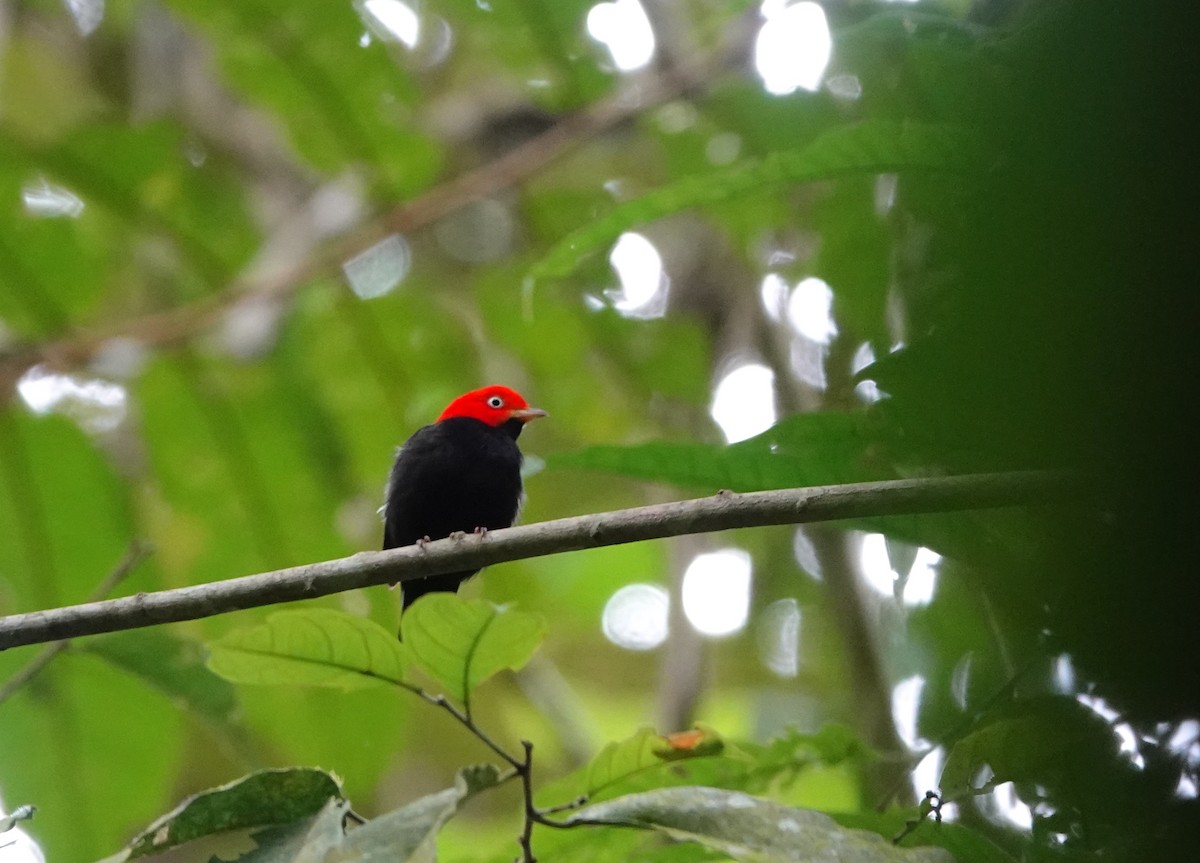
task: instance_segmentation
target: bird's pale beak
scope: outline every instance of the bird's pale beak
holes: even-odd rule
[[[528,407],[521,409],[515,409],[510,412],[510,419],[516,419],[522,422],[528,422],[534,419],[547,416],[547,412],[538,408]]]

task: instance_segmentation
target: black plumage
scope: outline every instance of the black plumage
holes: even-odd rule
[[[516,442],[527,421],[545,413],[529,407],[519,395],[505,388],[493,387],[469,393],[452,404],[438,421],[415,432],[400,449],[390,473],[384,510],[384,549],[405,546],[426,538],[436,541],[458,531],[470,534],[480,529],[495,530],[513,525],[524,497],[521,475],[522,455]],[[404,609],[425,593],[439,591],[455,592],[461,583],[479,571],[475,570],[438,575],[402,583]]]

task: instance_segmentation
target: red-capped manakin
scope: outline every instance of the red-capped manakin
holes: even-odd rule
[[[529,405],[521,395],[505,386],[488,386],[457,397],[442,413],[435,423],[418,429],[400,448],[389,476],[384,509],[384,549],[444,538],[455,532],[470,533],[508,527],[514,523],[522,503],[523,487],[520,472],[523,457],[516,442],[526,423],[547,413]],[[453,592],[478,570],[431,576],[402,584],[404,609],[425,593],[439,591]]]

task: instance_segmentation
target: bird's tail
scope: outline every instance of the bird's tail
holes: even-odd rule
[[[402,592],[402,614],[418,599],[427,593],[440,592],[455,593],[462,582],[475,573],[472,572],[443,574],[405,581],[399,585]]]

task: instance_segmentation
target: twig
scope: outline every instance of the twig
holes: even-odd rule
[[[906,820],[904,828],[892,839],[892,844],[899,845],[901,841],[916,830],[932,814],[937,824],[942,823],[943,817],[942,809],[945,802],[938,793],[931,791],[926,791],[919,807],[918,817]]]
[[[566,803],[537,810],[540,816],[545,816],[568,811],[572,811],[586,805],[588,799],[587,795],[582,795]],[[542,820],[538,823],[543,823],[558,827],[569,826],[556,822],[551,822],[546,820]]]
[[[96,601],[104,598],[138,565],[152,552],[152,547],[139,538],[133,538],[122,557],[110,572],[88,596],[88,601]],[[11,696],[43,670],[50,662],[67,648],[70,642],[67,638],[49,644],[30,661],[0,686],[0,705],[8,700]]]
[[[504,749],[479,727],[469,715],[459,710],[443,695],[433,696],[421,689],[413,689],[418,695],[434,705],[443,709],[469,730],[482,742],[513,767],[517,775],[521,774],[522,762]]]
[[[884,812],[914,769],[938,746],[944,747],[947,751],[973,727],[980,717],[986,714],[1004,700],[1011,699],[1019,682],[1034,665],[1037,657],[1031,657],[979,706],[956,722],[946,731],[934,738],[936,744],[903,759],[905,766],[905,772],[895,780],[894,784],[887,789],[873,807],[876,812]],[[928,803],[930,792],[926,792],[924,801]]]
[[[514,778],[521,778],[524,815],[522,833],[517,837],[522,850],[522,857],[516,863],[537,863],[532,847],[532,830],[535,823],[560,828],[578,826],[549,820],[546,815],[581,807],[586,801],[586,797],[580,797],[565,804],[540,810],[534,805],[532,780],[533,744],[527,740],[521,741],[524,752],[523,757],[514,756],[501,746],[475,722],[467,711],[458,709],[444,694],[433,694],[415,685],[392,681],[397,685],[428,703],[443,710],[512,767],[512,772],[501,778],[501,782]]]
[[[475,722],[467,710],[460,710],[443,694],[433,694],[415,685],[400,682],[395,684],[426,702],[445,711],[472,734],[512,767],[513,771],[504,780],[519,777],[522,783],[525,816],[522,834],[518,838],[522,848],[525,863],[537,863],[532,851],[531,840],[533,820],[541,815],[533,805],[531,772],[532,758],[532,743],[523,739],[524,758],[514,756],[501,746]]]
[[[524,863],[537,863],[532,848],[532,831],[535,821],[540,815],[533,802],[532,777],[532,758],[533,744],[527,740],[521,740],[525,755],[522,766],[517,770],[522,780],[524,811],[523,828],[518,840],[522,850]]]
[[[361,552],[349,557],[206,584],[0,618],[0,649],[73,637],[207,617],[241,609],[312,598],[358,588],[483,567],[513,560],[672,536],[747,527],[1039,504],[1087,496],[1092,484],[1078,477],[1048,472],[1018,472],[888,481],[740,494],[724,491],[710,497],[556,520],[490,532],[485,543],[454,538],[380,552]]]

